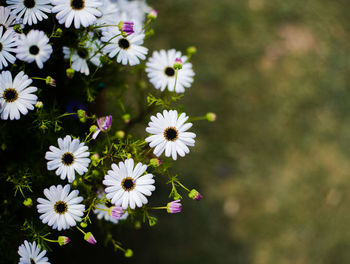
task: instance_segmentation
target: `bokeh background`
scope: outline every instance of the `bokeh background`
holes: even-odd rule
[[[130,240],[136,256],[124,263],[240,263],[259,264],[350,263],[349,207],[350,203],[350,58],[350,20],[348,2],[344,0],[325,1],[321,0],[175,0],[148,0],[149,4],[159,11],[159,16],[155,24],[155,35],[145,43],[151,50],[175,48],[182,51],[193,44],[199,50],[192,60],[196,74],[195,84],[185,92],[184,103],[186,111],[190,116],[198,116],[210,111],[216,112],[218,116],[216,123],[196,122],[193,129],[197,134],[197,143],[188,156],[176,162],[176,170],[188,185],[198,188],[205,197],[199,202],[184,199],[184,211],[179,215],[162,215],[156,227],[143,229],[134,233]]]

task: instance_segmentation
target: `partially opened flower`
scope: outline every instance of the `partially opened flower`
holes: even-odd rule
[[[105,116],[97,119],[97,123],[98,127],[97,129],[92,136],[93,139],[97,139],[96,138],[101,131],[108,131],[112,124],[112,117],[110,114],[109,116]]]
[[[154,87],[163,91],[167,88],[170,91],[174,91],[178,93],[183,93],[185,89],[190,87],[193,81],[194,73],[192,69],[192,64],[189,62],[187,62],[187,57],[181,55],[181,52],[172,49],[167,51],[163,50],[153,52],[152,57],[149,58],[146,64],[146,69],[147,75]],[[176,69],[174,68],[174,64],[178,66],[181,60],[182,68],[176,73]]]
[[[90,162],[88,148],[84,143],[80,143],[79,139],[73,139],[68,135],[63,139],[58,137],[58,144],[59,148],[52,146],[49,147],[50,151],[46,152],[45,157],[48,160],[47,167],[48,170],[56,170],[56,175],[60,175],[60,177],[63,181],[67,176],[69,183],[73,182],[75,178],[75,172],[81,175],[88,171],[88,167]]]
[[[141,60],[145,60],[148,49],[142,46],[145,35],[144,33],[134,33],[130,35],[123,36],[121,31],[117,27],[113,27],[103,30],[101,40],[107,44],[103,50],[107,53],[110,58],[116,57],[117,62],[125,65],[130,64],[128,65],[132,66],[139,64]]]
[[[119,31],[121,32],[122,36],[127,37],[125,36],[132,35],[130,34],[134,33],[134,31],[133,26],[134,28],[134,23],[132,22],[123,22],[121,21],[118,25]]]
[[[26,25],[27,23],[30,27],[33,24],[37,24],[38,22],[48,18],[47,13],[51,13],[51,8],[52,8],[50,0],[7,0],[6,3],[8,4],[8,8],[11,9],[11,15],[12,15],[16,16],[16,20],[19,21],[23,19],[21,22]]]
[[[26,35],[22,34],[17,42],[16,56],[19,59],[26,62],[31,63],[35,61],[38,67],[41,69],[43,68],[43,64],[50,58],[52,51],[52,47],[49,43],[49,39],[43,31],[36,30],[32,30]]]
[[[29,86],[33,81],[22,71],[17,74],[13,80],[10,71],[4,71],[0,73],[0,107],[1,119],[5,120],[10,119],[20,119],[20,113],[24,115],[28,114],[28,110],[33,110],[35,105],[37,101],[37,96],[32,93],[37,92],[37,88],[33,86]]]
[[[41,251],[41,246],[35,242],[31,243],[26,240],[25,240],[23,244],[19,246],[18,251],[18,253],[20,256],[19,264],[33,264],[31,263],[40,264],[50,264],[47,257],[45,257],[46,251],[46,250]]]
[[[105,190],[107,199],[111,199],[111,203],[117,206],[122,206],[123,209],[127,209],[129,206],[131,209],[135,209],[135,207],[142,207],[143,204],[147,204],[148,200],[147,200],[146,196],[150,196],[155,189],[153,175],[151,174],[147,174],[143,175],[147,168],[147,166],[139,163],[134,167],[134,159],[128,159],[124,162],[120,161],[118,165],[112,163],[112,170],[109,170],[107,174],[104,178],[103,184],[108,186]]]
[[[96,205],[96,210],[95,208],[94,212],[97,216],[98,219],[104,219],[113,223],[116,224],[121,220],[125,220],[128,216],[128,212],[123,209],[122,207],[113,205],[110,201],[104,202],[106,203],[101,202]]]
[[[64,24],[66,28],[69,28],[73,22],[76,29],[80,28],[80,26],[87,27],[95,23],[95,22],[102,14],[97,8],[103,4],[98,0],[51,0],[53,7],[51,12],[57,13],[56,17],[59,23]]]
[[[182,208],[181,200],[178,199],[178,200],[173,201],[168,203],[166,208],[168,213],[172,213],[172,214],[181,212]]]
[[[83,197],[78,196],[79,192],[78,190],[74,190],[70,192],[70,185],[68,184],[63,187],[60,185],[56,186],[52,186],[48,189],[44,189],[44,193],[47,199],[39,198],[37,199],[38,203],[37,208],[40,214],[40,218],[44,224],[48,224],[50,226],[54,229],[58,229],[58,231],[64,230],[76,225],[76,222],[80,222],[85,210],[85,205],[80,203],[83,201]]]
[[[195,140],[196,135],[191,132],[186,132],[192,125],[192,123],[185,123],[189,117],[183,112],[179,117],[176,110],[169,110],[171,111],[164,110],[163,114],[159,113],[155,116],[151,116],[151,122],[149,122],[146,131],[152,135],[146,138],[145,141],[148,142],[151,148],[155,147],[153,152],[156,156],[160,156],[165,150],[165,157],[172,157],[174,161],[177,159],[177,153],[182,157],[189,153],[189,148],[186,146],[194,146]]]

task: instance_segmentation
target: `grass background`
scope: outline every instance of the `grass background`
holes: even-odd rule
[[[211,110],[219,115],[216,123],[196,122],[192,130],[197,133],[196,147],[192,148],[190,155],[176,162],[177,170],[188,185],[200,189],[205,198],[199,202],[184,200],[184,212],[179,215],[162,216],[156,228],[141,230],[130,239],[136,254],[130,262],[137,263],[248,263],[256,264],[282,263],[350,263],[349,205],[350,153],[350,98],[349,83],[350,19],[346,1],[294,0],[236,0],[182,0],[172,1],[148,0],[149,4],[159,11],[155,28],[156,34],[146,44],[151,50],[175,48],[184,52],[189,45],[195,45],[199,51],[192,61],[196,74],[195,84],[185,92],[184,103],[189,116],[199,116]]]

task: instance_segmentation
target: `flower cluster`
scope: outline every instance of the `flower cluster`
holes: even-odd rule
[[[124,221],[147,221],[152,227],[156,222],[156,217],[150,215],[149,210],[163,209],[172,214],[182,212],[180,188],[188,193],[189,198],[199,201],[203,196],[197,191],[187,189],[180,181],[177,175],[171,175],[169,164],[186,155],[195,144],[196,134],[190,131],[192,124],[188,115],[171,104],[180,98],[193,83],[194,73],[190,59],[193,53],[189,52],[185,55],[175,49],[154,51],[151,56],[144,43],[146,38],[152,35],[151,23],[159,15],[143,1],[107,0],[6,0],[6,6],[0,6],[0,115],[2,120],[17,120],[17,125],[32,124],[27,133],[36,129],[41,133],[37,139],[42,147],[27,156],[36,160],[33,164],[39,173],[45,171],[44,175],[32,176],[30,181],[24,178],[12,180],[25,199],[24,205],[37,211],[42,224],[57,232],[74,228],[83,233],[85,241],[93,245],[98,241],[88,229],[88,225],[93,224],[93,217],[121,226]],[[43,234],[37,232],[26,222],[31,232],[27,239],[36,239],[32,243],[25,240],[18,250],[21,263],[48,263],[44,242],[55,242],[62,246],[70,243],[70,238],[59,233],[58,240],[49,239]],[[126,105],[126,84],[120,84],[123,76],[136,72],[135,76],[147,76],[149,84],[142,80],[138,81],[138,90],[149,90],[149,95],[141,101],[147,102],[138,115],[132,112],[132,106]],[[114,103],[120,106],[120,114],[99,116],[94,113],[97,104],[96,95],[102,90],[111,90],[115,82],[114,93],[119,96]],[[170,196],[174,200],[158,207],[149,206],[158,183],[156,178],[165,176],[169,178]],[[43,196],[36,197],[36,193],[27,194],[22,188],[32,191],[31,184],[43,187]],[[130,130],[136,122],[144,130],[142,138],[133,135]],[[115,248],[124,252],[127,258],[133,255],[131,249],[124,249],[111,237],[111,242]],[[82,94],[86,96],[87,107],[74,97]],[[107,86],[103,79],[112,79],[112,85]],[[71,101],[67,108],[59,105]],[[101,102],[98,112],[104,108]],[[149,119],[148,126],[142,122]],[[64,184],[53,184],[60,180]],[[32,208],[33,200],[38,203]],[[193,120],[204,119],[196,116]]]

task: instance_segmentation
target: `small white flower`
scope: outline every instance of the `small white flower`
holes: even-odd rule
[[[178,93],[183,93],[185,89],[190,87],[193,81],[194,72],[193,72],[191,63],[187,62],[187,57],[181,55],[181,52],[172,49],[167,51],[163,50],[153,52],[152,57],[149,58],[146,64],[146,71],[151,83],[153,84],[156,89],[160,89],[162,92],[166,88],[170,91],[174,91]],[[175,81],[176,73],[174,67],[174,63],[177,58],[181,59],[182,62],[184,62],[181,70],[178,70],[177,76],[176,87],[175,86]]]
[[[129,62],[130,67],[140,63],[140,60],[145,60],[148,49],[142,46],[144,37],[145,37],[144,33],[134,33],[125,37],[122,36],[121,33],[117,27],[112,27],[114,28],[109,28],[103,31],[101,40],[108,43],[104,49],[104,52],[109,54],[110,59],[117,55],[116,59],[118,63],[121,63],[126,66]]]
[[[10,15],[10,9],[8,7],[0,6],[0,26],[4,26],[6,28],[10,28],[8,27],[13,26],[14,22],[16,19],[16,17],[12,15]]]
[[[17,58],[23,61],[30,63],[35,61],[37,65],[41,70],[43,67],[43,63],[49,59],[52,52],[52,48],[49,43],[49,39],[43,31],[35,30],[31,30],[27,35],[21,34],[19,39],[17,42],[18,45],[16,50],[16,54]]]
[[[50,151],[46,151],[45,158],[48,160],[47,167],[48,170],[56,170],[56,175],[60,175],[60,177],[63,181],[67,176],[69,183],[73,182],[75,178],[75,171],[80,175],[82,175],[88,171],[88,167],[90,162],[88,148],[84,143],[80,143],[79,139],[73,139],[68,135],[63,139],[58,137],[58,144],[59,148],[52,146],[49,147]]]
[[[46,250],[41,251],[41,249],[40,245],[37,245],[35,241],[31,243],[26,240],[25,240],[23,244],[19,246],[18,251],[18,253],[20,256],[19,264],[33,264],[31,263],[40,264],[50,264],[47,257],[45,257],[46,251]]]
[[[145,196],[150,196],[155,189],[153,175],[151,174],[147,174],[143,175],[147,168],[147,166],[139,162],[134,168],[134,159],[128,159],[124,162],[120,161],[118,165],[112,163],[112,170],[109,170],[107,174],[104,178],[103,184],[107,186],[105,190],[107,199],[111,199],[111,203],[117,206],[122,206],[123,209],[127,209],[129,207],[134,210],[136,206],[141,208],[143,204],[147,204],[148,200]]]
[[[119,220],[123,220],[127,219],[128,215],[128,214],[125,210],[125,212],[121,217],[118,221],[115,217],[112,217],[109,211],[113,206],[114,205],[109,202],[105,203],[98,203],[96,207],[98,208],[94,210],[94,212],[97,216],[98,219],[104,219],[113,223],[116,224],[120,221]]]
[[[151,116],[151,122],[149,122],[146,131],[152,135],[146,138],[145,141],[148,142],[151,148],[155,147],[153,152],[156,156],[160,156],[165,150],[165,156],[168,157],[172,156],[173,160],[177,160],[177,153],[182,157],[189,153],[189,148],[186,146],[194,146],[195,140],[196,135],[191,132],[186,132],[191,126],[192,128],[192,123],[185,123],[189,117],[183,112],[179,117],[176,110],[169,110],[171,111],[164,110],[162,115],[161,113],[157,113],[157,116]]]
[[[11,9],[11,15],[12,15],[16,16],[16,20],[19,21],[23,18],[23,19],[22,23],[26,25],[27,24],[31,26],[33,24],[37,24],[38,22],[48,18],[49,17],[45,14],[47,13],[51,13],[51,9],[52,7],[50,4],[51,0],[8,0],[5,2],[9,5],[8,8]]]
[[[50,226],[54,229],[58,229],[58,231],[64,230],[76,225],[76,222],[80,222],[85,210],[85,205],[81,204],[84,197],[78,196],[79,192],[78,190],[74,190],[70,192],[70,185],[68,184],[63,187],[60,185],[56,186],[52,186],[48,189],[44,189],[44,194],[47,199],[42,198],[38,198],[37,201],[39,204],[37,206],[38,211],[41,215],[40,214],[40,218],[44,224],[48,224]]]
[[[6,30],[3,26],[0,26],[0,69],[1,71],[3,67],[7,67],[8,65],[8,61],[11,65],[15,62],[16,58],[9,52],[15,52],[16,43],[16,39],[15,37],[16,33],[10,28]]]
[[[1,119],[6,120],[9,118],[12,120],[15,119],[20,119],[20,113],[24,115],[28,114],[28,109],[33,110],[35,105],[37,101],[37,96],[32,93],[37,91],[37,87],[29,86],[33,81],[22,71],[17,74],[13,81],[12,76],[10,71],[3,71],[0,75],[0,107]]]
[[[118,16],[119,18],[119,11],[118,6],[116,3],[109,0],[102,0],[102,4],[101,6],[97,8],[102,14],[102,16],[97,19],[96,24],[99,25],[117,25],[119,21]]]
[[[102,5],[101,1],[97,0],[52,0],[53,7],[52,10],[53,13],[57,13],[56,18],[60,24],[65,24],[65,28],[69,28],[74,20],[74,26],[77,30],[82,25],[83,27],[87,27],[95,23],[98,17],[102,15],[100,11],[96,9]]]

